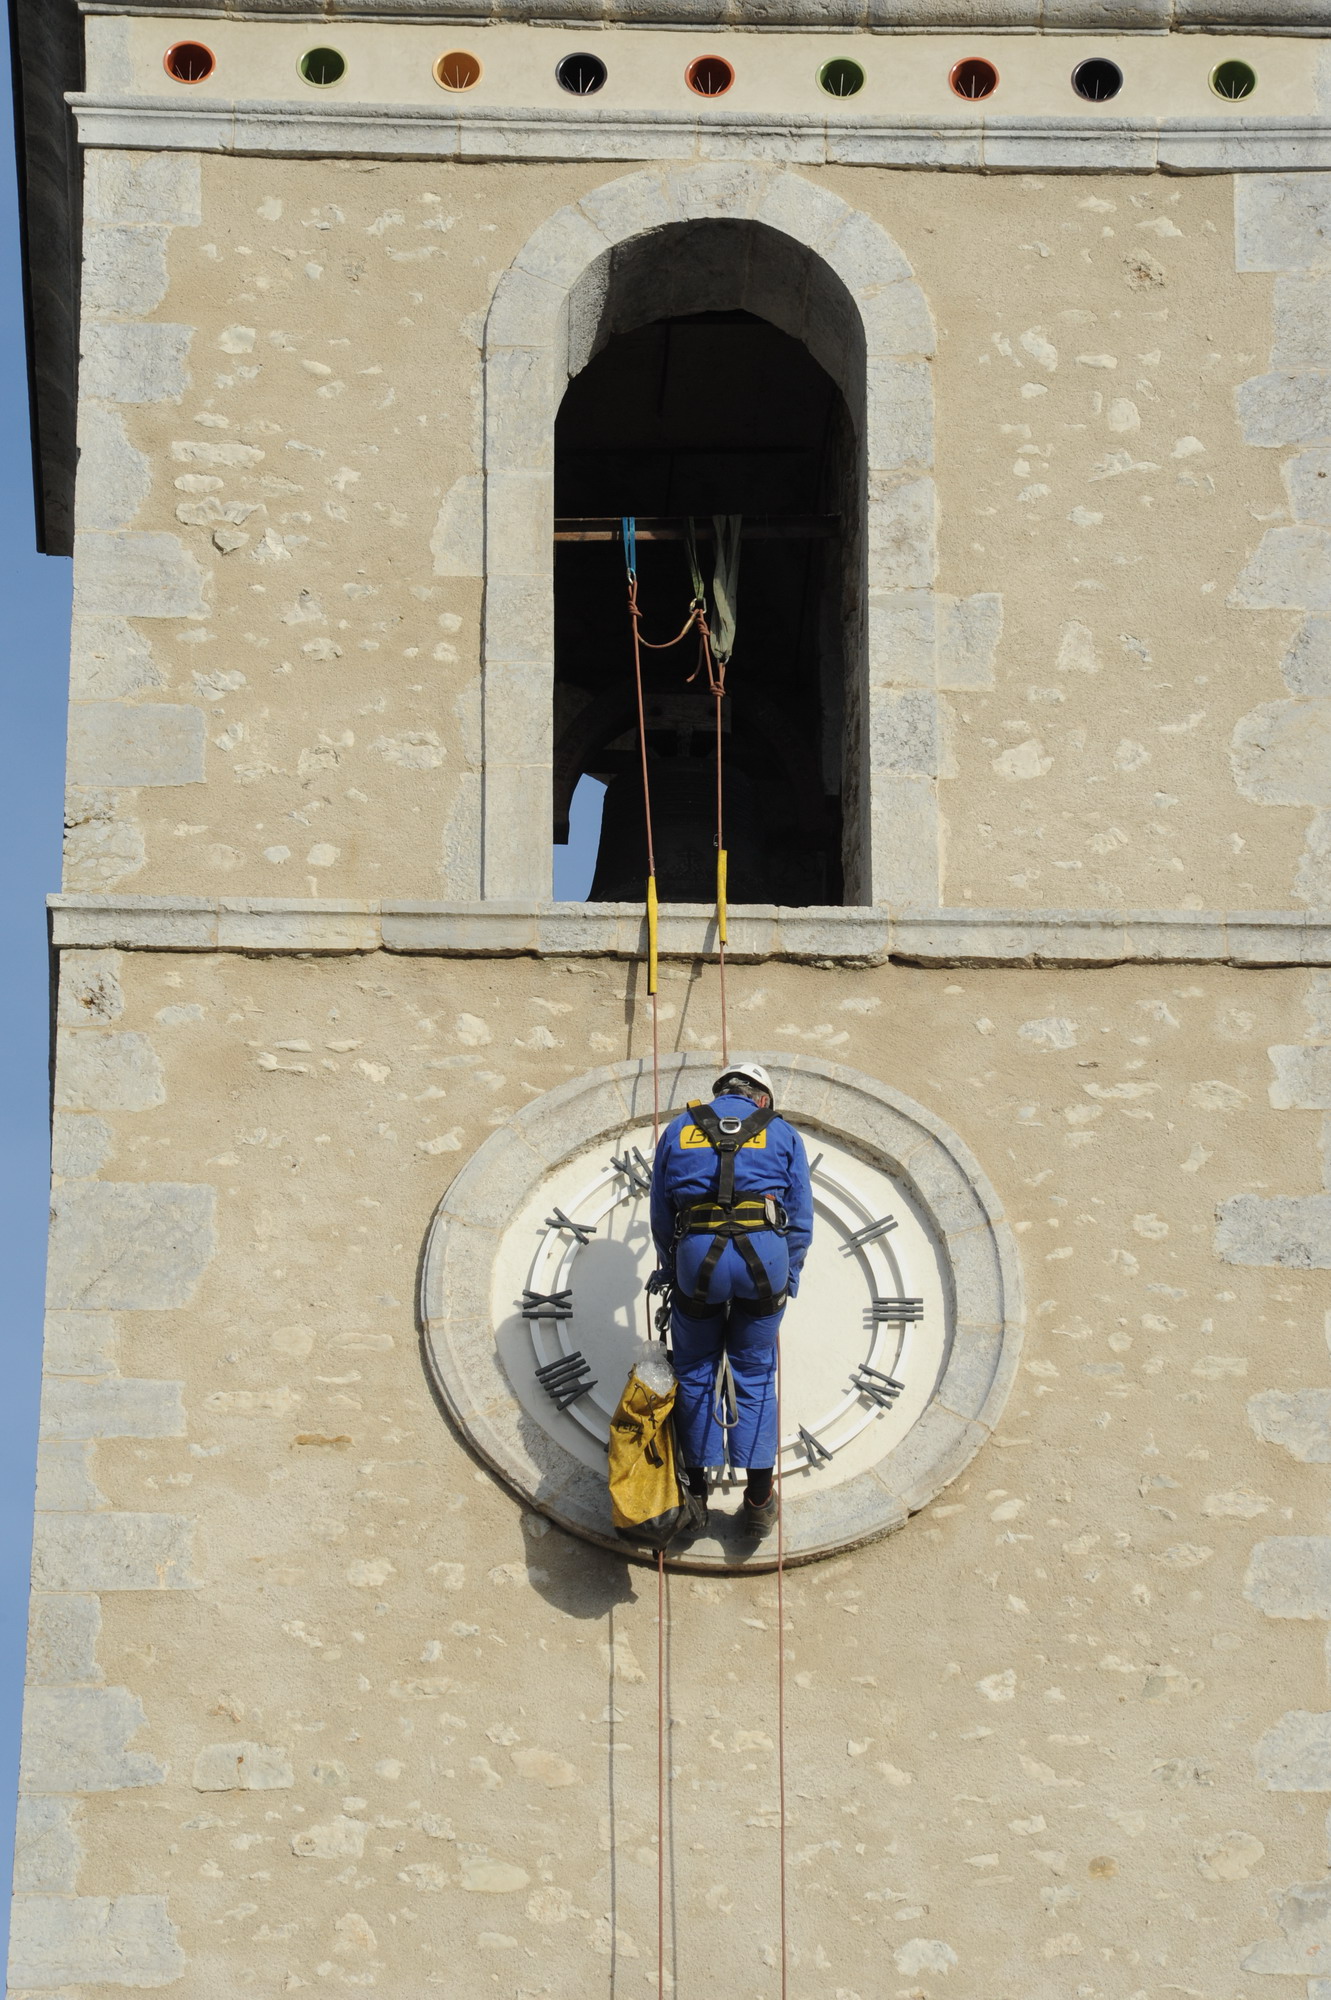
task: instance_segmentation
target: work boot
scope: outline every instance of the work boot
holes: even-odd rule
[[[779,1510],[779,1501],[776,1493],[773,1489],[761,1504],[755,1504],[746,1493],[740,1511],[739,1524],[741,1533],[755,1540],[761,1540],[771,1534],[777,1525]]]

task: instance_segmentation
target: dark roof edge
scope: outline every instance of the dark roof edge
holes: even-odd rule
[[[78,348],[79,247],[81,231],[81,184],[73,119],[63,97],[66,90],[81,88],[83,77],[82,30],[76,0],[9,0],[20,229],[22,245],[37,547],[45,554],[72,554]]]
[[[850,28],[882,32],[1167,32],[1331,33],[1331,0],[716,0],[716,6],[701,7],[695,0],[402,0],[84,0],[86,13],[308,21],[327,27],[353,20],[446,25],[488,22],[538,22],[543,25],[662,25],[704,28]],[[16,0],[22,8],[52,5],[52,0]]]

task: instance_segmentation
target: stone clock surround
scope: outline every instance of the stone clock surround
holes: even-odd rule
[[[955,1301],[955,1335],[944,1376],[924,1416],[876,1468],[825,1492],[791,1499],[785,1511],[786,1560],[802,1563],[870,1541],[900,1527],[964,1469],[990,1436],[1002,1412],[1016,1372],[1024,1324],[1019,1259],[998,1196],[964,1142],[916,1102],[854,1070],[814,1059],[768,1053],[761,1058],[773,1072],[780,1106],[807,1135],[826,1131],[910,1182],[945,1246]],[[506,1222],[527,1200],[552,1166],[621,1134],[651,1113],[651,1065],[628,1061],[589,1072],[527,1106],[493,1134],[461,1170],[437,1209],[426,1243],[420,1297],[426,1361],[450,1416],[486,1464],[536,1509],[578,1536],[624,1552],[610,1525],[604,1481],[527,1422],[503,1372],[495,1341],[491,1290],[493,1266]],[[668,1116],[706,1088],[715,1072],[715,1057],[671,1057],[662,1064],[662,1116]],[[722,1567],[690,1553],[684,1568]],[[765,1551],[745,1568],[770,1568],[773,1557]]]

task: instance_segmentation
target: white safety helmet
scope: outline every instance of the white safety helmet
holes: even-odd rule
[[[763,1066],[754,1062],[740,1062],[726,1069],[716,1080],[713,1086],[714,1094],[722,1094],[725,1085],[729,1082],[742,1082],[765,1094],[771,1103],[775,1104],[775,1093],[771,1077]]]

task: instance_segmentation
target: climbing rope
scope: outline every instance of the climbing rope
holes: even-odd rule
[[[787,2000],[788,1951],[787,1946],[787,1837],[785,1683],[784,1544],[784,1508],[782,1490],[781,1445],[781,1346],[779,1330],[777,1341],[776,1392],[777,1442],[774,1475],[778,1506],[777,1533],[777,1638],[778,1644],[777,1711],[779,1886],[780,1965],[780,2000]]]

